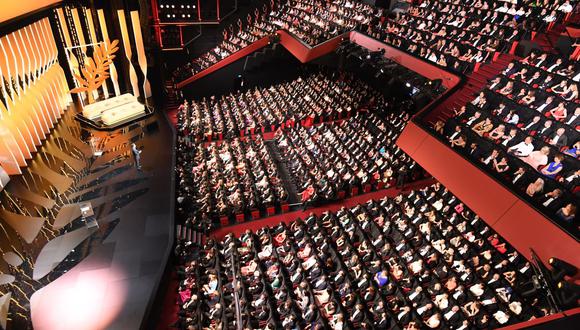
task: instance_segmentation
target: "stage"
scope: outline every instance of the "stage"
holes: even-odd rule
[[[18,203],[25,200],[25,208],[30,203],[40,209],[48,210],[35,236],[30,236],[30,230],[13,226],[14,232],[25,238],[31,237],[30,242],[20,242],[22,246],[10,243],[17,255],[9,269],[15,277],[10,291],[13,301],[6,302],[9,313],[8,328],[61,329],[135,329],[144,327],[173,245],[173,170],[174,132],[165,115],[158,111],[147,118],[111,132],[100,132],[74,121],[74,110],[70,108],[55,130],[55,139],[63,137],[66,142],[47,141],[26,170],[32,173],[22,175],[8,184],[7,195]],[[83,201],[91,203],[98,226],[83,220],[79,206]],[[137,171],[131,151],[133,141],[141,151],[141,171]],[[30,220],[42,217],[11,212],[8,216]],[[10,230],[6,233],[11,241],[23,241]],[[102,155],[95,157],[94,151],[102,151]],[[55,195],[47,194],[42,191],[55,191]],[[11,224],[4,213],[2,220]],[[42,186],[36,194],[34,185]],[[88,143],[92,138],[94,143],[92,149]],[[4,242],[3,252],[8,251]],[[70,172],[61,170],[70,167]]]

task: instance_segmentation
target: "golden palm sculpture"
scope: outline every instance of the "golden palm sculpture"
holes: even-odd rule
[[[114,53],[118,50],[118,39],[111,42],[107,41],[100,44],[94,48],[93,58],[87,57],[84,65],[81,69],[82,76],[75,73],[73,74],[80,86],[72,89],[70,93],[81,93],[86,92],[88,97],[88,103],[90,104],[94,102],[93,92],[103,84],[109,76],[108,70],[115,57]]]

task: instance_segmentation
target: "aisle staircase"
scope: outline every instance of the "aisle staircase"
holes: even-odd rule
[[[479,69],[468,76],[464,84],[453,94],[439,105],[426,116],[426,120],[432,124],[439,120],[445,121],[453,115],[454,109],[458,109],[469,102],[473,100],[474,96],[482,89],[483,89],[490,79],[497,75],[516,57],[510,54],[500,54],[496,60],[488,64],[482,65]]]
[[[166,103],[164,107],[170,121],[176,128],[177,126],[177,117],[178,109],[180,105],[180,101],[177,94],[181,91],[174,89],[172,82],[165,82],[165,89],[167,92]]]
[[[288,202],[289,206],[290,205],[300,204],[300,197],[296,186],[282,158],[274,140],[265,141],[266,146],[276,165],[282,181],[289,195]]]

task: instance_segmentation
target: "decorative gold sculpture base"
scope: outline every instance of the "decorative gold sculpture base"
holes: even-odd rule
[[[141,104],[136,97],[128,93],[115,97],[111,98],[85,106],[82,112],[76,115],[77,120],[99,130],[112,130],[142,119],[150,115],[154,112],[153,108],[149,106]]]

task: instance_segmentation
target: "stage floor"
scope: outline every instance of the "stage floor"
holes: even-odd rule
[[[36,263],[35,275],[49,277],[49,283],[35,292],[30,299],[31,318],[34,329],[141,329],[153,301],[173,245],[173,167],[174,131],[162,113],[156,112],[153,116],[112,132],[98,132],[88,127],[82,127],[84,138],[92,135],[99,138],[104,154],[90,160],[88,174],[76,181],[76,190],[68,195],[69,201],[61,210],[69,207],[75,211],[78,203],[89,201],[93,205],[99,228],[88,228],[73,210],[70,217],[61,217],[67,233],[46,243]],[[132,141],[142,150],[141,158],[142,170],[137,170],[130,150]],[[69,253],[71,248],[75,250],[65,259],[61,256]]]

